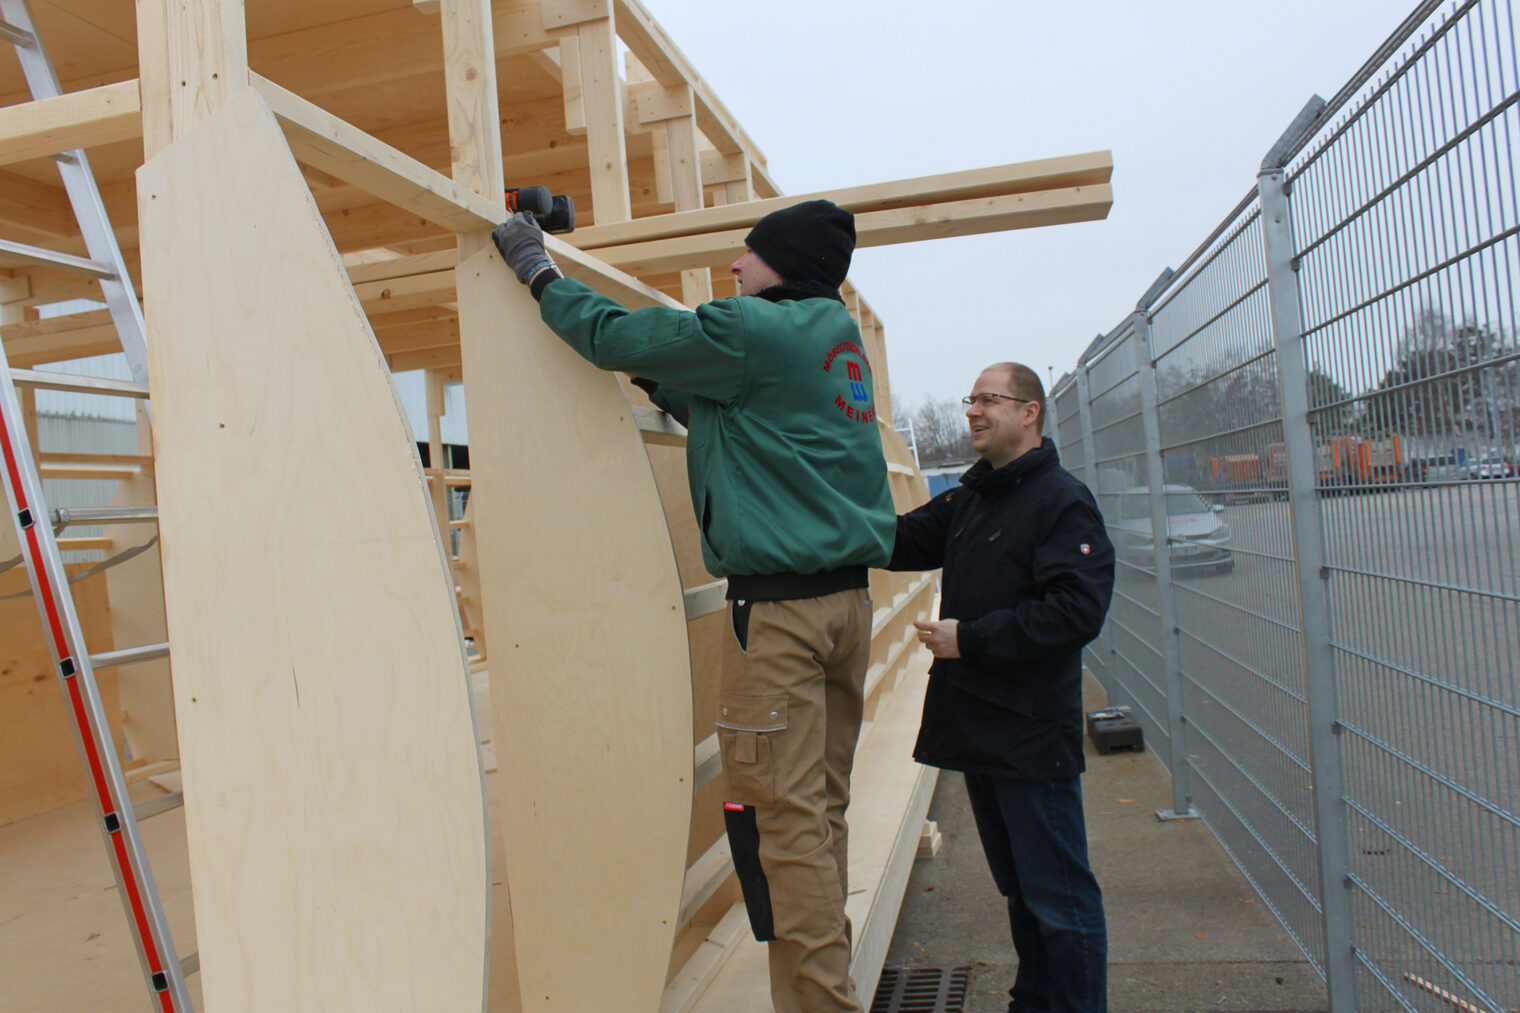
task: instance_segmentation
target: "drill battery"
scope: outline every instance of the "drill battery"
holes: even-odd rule
[[[565,234],[573,231],[575,227],[575,214],[573,201],[567,196],[554,194],[544,185],[519,188],[507,188],[505,192],[506,207],[509,213],[527,212],[535,217],[545,232],[556,234]]]

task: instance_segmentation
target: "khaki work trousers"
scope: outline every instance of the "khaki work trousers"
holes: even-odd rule
[[[725,666],[719,700],[718,729],[728,801],[753,806],[759,839],[759,861],[769,889],[774,937],[768,944],[772,999],[776,1013],[858,1013],[862,1008],[849,975],[852,930],[844,910],[847,887],[847,827],[845,819],[854,754],[863,715],[863,686],[870,650],[872,604],[864,588],[808,599],[751,603],[741,664]]]

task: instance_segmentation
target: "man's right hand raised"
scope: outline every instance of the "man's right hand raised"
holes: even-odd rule
[[[539,285],[532,284],[547,270],[553,272],[550,278],[562,277],[556,265],[546,252],[543,232],[538,222],[531,214],[520,212],[496,227],[492,234],[492,238],[501,256],[520,282],[533,288],[536,299],[545,281]]]

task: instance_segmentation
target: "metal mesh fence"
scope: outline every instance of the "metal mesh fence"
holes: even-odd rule
[[[1120,555],[1114,609],[1087,660],[1114,699],[1132,706],[1174,779],[1175,812],[1203,816],[1327,981],[1331,1010],[1513,1010],[1520,1007],[1520,400],[1520,203],[1513,169],[1520,137],[1520,61],[1509,0],[1475,0],[1445,8],[1425,3],[1333,103],[1297,122],[1264,165],[1257,187],[1187,261],[1144,296],[1139,310],[1098,341],[1052,392],[1063,455],[1096,492]]]

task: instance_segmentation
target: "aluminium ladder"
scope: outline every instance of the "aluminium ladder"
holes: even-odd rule
[[[184,977],[196,967],[195,955],[179,962],[139,832],[137,821],[175,804],[173,796],[133,806],[93,670],[167,655],[167,643],[91,655],[86,646],[54,530],[72,521],[155,521],[157,508],[100,508],[48,512],[15,388],[15,384],[147,398],[147,366],[144,317],[83,149],[54,155],[89,254],[85,259],[0,240],[0,253],[38,265],[97,278],[134,379],[126,382],[11,369],[0,345],[0,479],[71,721],[109,858],[155,1009],[168,1013],[193,1013]],[[14,46],[34,100],[63,94],[25,0],[0,0],[0,37]]]

